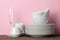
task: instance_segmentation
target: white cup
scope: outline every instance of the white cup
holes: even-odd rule
[[[12,26],[10,34],[11,37],[17,37],[24,33],[24,24],[22,23],[16,23],[15,26]]]

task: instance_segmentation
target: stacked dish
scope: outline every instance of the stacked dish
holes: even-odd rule
[[[54,24],[42,24],[40,25],[26,25],[25,30],[25,34],[29,35],[33,37],[38,37],[45,36],[49,35],[54,34]]]

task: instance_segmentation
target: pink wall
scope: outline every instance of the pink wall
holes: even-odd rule
[[[14,14],[15,13],[14,15],[16,16],[14,16],[16,20],[14,21],[17,22],[22,22],[26,24],[32,24],[33,23],[32,20],[32,12],[34,11],[43,10],[47,8],[50,8],[50,22],[57,24],[56,25],[56,29],[57,31],[55,32],[60,33],[59,29],[60,31],[60,20],[59,15],[60,17],[59,13],[60,15],[60,0],[3,0],[1,1],[0,2],[0,15],[1,13],[0,18],[0,25],[1,23],[0,28],[0,34],[4,35],[4,34],[8,35],[10,31],[9,21],[8,16],[8,8],[11,7],[15,8],[14,12],[15,10]],[[55,16],[56,14],[56,18]],[[17,17],[17,15],[18,15],[18,16]]]
[[[0,0],[0,35],[10,34],[9,33],[9,29],[10,29],[9,25],[8,14],[8,9],[10,5],[9,4],[9,0]]]

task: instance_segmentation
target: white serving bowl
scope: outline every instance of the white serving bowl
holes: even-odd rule
[[[39,37],[49,35],[54,34],[54,24],[43,24],[39,25],[26,25],[25,30],[25,34],[30,35],[33,37]]]

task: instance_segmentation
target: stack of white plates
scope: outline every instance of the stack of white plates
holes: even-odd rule
[[[49,35],[54,34],[54,24],[43,24],[39,25],[26,25],[25,29],[25,33],[28,35],[32,36],[33,37],[38,37],[45,36]]]

